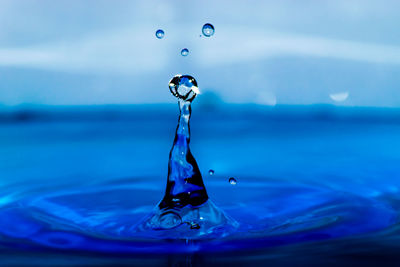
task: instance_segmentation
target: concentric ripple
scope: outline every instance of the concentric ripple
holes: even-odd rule
[[[247,248],[259,248],[304,242],[324,240],[364,234],[384,229],[396,223],[398,214],[388,206],[374,199],[369,199],[314,185],[299,184],[268,179],[241,179],[237,186],[230,186],[222,177],[208,184],[213,199],[223,210],[240,224],[237,230],[222,238],[214,239],[210,237],[202,240],[162,239],[157,236],[142,236],[140,232],[135,232],[135,227],[150,212],[161,193],[156,185],[156,179],[148,179],[142,180],[132,179],[84,188],[78,188],[65,190],[49,189],[27,195],[10,205],[0,208],[0,239],[3,245],[24,248],[38,247],[42,249],[57,249],[77,251],[88,251],[117,253],[157,253],[203,251],[223,251]],[[196,227],[192,227],[191,231],[197,231]]]

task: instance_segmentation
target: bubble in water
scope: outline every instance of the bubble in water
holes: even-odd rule
[[[160,29],[159,28],[156,32],[156,34],[155,34],[158,39],[162,39],[164,36],[164,31]]]
[[[192,222],[190,225],[190,229],[200,229],[200,225],[196,223]]]
[[[186,48],[185,48],[181,50],[181,55],[183,56],[187,56],[189,54],[189,50]]]
[[[191,76],[187,75],[177,75],[173,77],[169,83],[169,88],[171,92],[174,96],[184,100],[187,101],[192,101],[196,96],[196,95],[200,93],[197,84],[196,80]]]
[[[232,177],[230,178],[229,179],[229,183],[232,185],[236,185],[237,183],[236,179]]]
[[[214,175],[214,170],[210,169],[209,172],[209,174],[210,176]]]
[[[171,229],[176,227],[182,224],[182,220],[180,216],[176,213],[171,211],[167,212],[166,212],[160,216],[159,220],[159,224],[162,229]]]
[[[212,25],[213,24],[207,23],[203,25],[202,31],[204,35],[204,36],[209,37],[213,35],[215,31],[214,26]]]

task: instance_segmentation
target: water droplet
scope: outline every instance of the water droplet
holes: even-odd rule
[[[214,175],[214,170],[210,169],[209,172],[209,174],[210,176]]]
[[[196,95],[200,93],[197,84],[196,80],[191,76],[187,75],[177,75],[173,77],[169,83],[169,88],[171,92],[174,96],[184,100],[187,101],[192,101],[196,96]]]
[[[164,36],[164,31],[160,29],[158,29],[155,34],[158,39],[162,39]]]
[[[181,55],[183,56],[187,56],[189,54],[189,50],[186,48],[185,48],[181,50]]]
[[[148,216],[146,220],[135,227],[138,231],[145,232],[149,230],[167,230],[165,231],[151,232],[150,234],[163,239],[167,238],[172,239],[182,238],[191,240],[206,235],[224,235],[232,230],[237,228],[238,223],[224,214],[223,212],[210,201],[205,187],[203,182],[201,173],[197,163],[189,148],[190,138],[190,130],[191,102],[199,92],[196,80],[190,75],[183,75],[177,74],[169,81],[169,89],[174,96],[178,98],[179,110],[178,126],[176,128],[174,142],[169,154],[167,184],[164,197],[159,203],[157,208],[152,211],[152,217]],[[201,229],[197,231],[190,229]]]
[[[204,35],[204,36],[209,37],[213,35],[215,31],[214,26],[212,25],[213,24],[207,23],[203,25],[202,31]]]
[[[182,224],[182,220],[180,216],[177,213],[169,211],[162,214],[159,219],[159,224],[162,229],[171,229],[176,227]]]
[[[236,185],[237,183],[236,179],[232,177],[230,178],[229,179],[229,183],[232,185]]]
[[[196,223],[192,222],[190,225],[190,229],[200,229],[200,225]]]

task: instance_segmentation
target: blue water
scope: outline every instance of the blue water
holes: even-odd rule
[[[269,107],[234,105],[215,105],[200,102],[193,105],[191,124],[191,150],[199,166],[210,199],[228,215],[239,223],[238,229],[222,238],[197,240],[183,239],[160,239],[141,236],[134,231],[136,225],[163,197],[168,169],[168,155],[173,140],[177,116],[177,105],[82,107],[32,107],[2,111],[0,138],[0,234],[1,262],[11,264],[65,264],[69,258],[80,264],[135,264],[200,266],[204,264],[217,265],[228,262],[232,265],[249,264],[345,264],[361,262],[365,265],[383,262],[396,264],[400,259],[397,252],[400,247],[399,218],[400,203],[399,192],[400,170],[400,111],[395,109],[355,108],[342,108],[327,106],[283,106]],[[229,177],[235,177],[237,185],[229,184]],[[215,170],[213,175],[207,174],[210,169]]]

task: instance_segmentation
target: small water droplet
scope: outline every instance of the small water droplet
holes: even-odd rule
[[[229,179],[229,183],[232,185],[236,185],[237,183],[236,179],[232,177],[230,178]]]
[[[204,35],[204,36],[209,37],[213,35],[215,31],[214,26],[212,25],[213,24],[207,23],[203,25],[202,31]]]
[[[158,29],[155,34],[158,39],[162,39],[164,36],[164,31],[162,29]]]
[[[210,169],[209,172],[209,174],[210,176],[214,175],[214,170]]]
[[[200,225],[196,223],[192,222],[190,225],[190,229],[200,229]]]
[[[183,56],[187,56],[189,54],[189,50],[186,48],[185,48],[181,50],[181,55]]]

